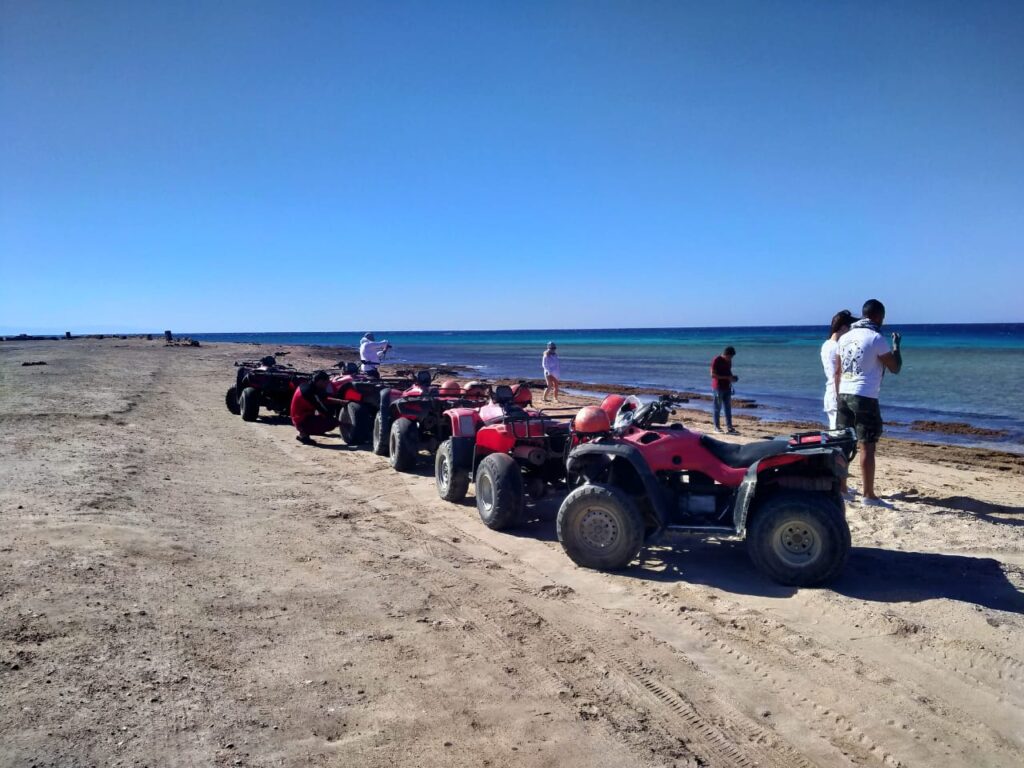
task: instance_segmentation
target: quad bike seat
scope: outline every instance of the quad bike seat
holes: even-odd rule
[[[725,464],[734,468],[746,468],[757,461],[780,454],[785,453],[790,449],[787,440],[765,440],[741,445],[716,440],[706,435],[701,435],[700,441],[704,448]]]

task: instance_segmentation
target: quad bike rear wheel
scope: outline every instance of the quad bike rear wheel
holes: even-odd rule
[[[564,500],[557,515],[557,536],[568,556],[578,565],[599,570],[615,570],[625,568],[636,559],[643,545],[645,532],[644,518],[628,494],[614,486],[587,483],[575,488]]]
[[[253,422],[258,419],[260,404],[260,396],[258,390],[252,387],[246,387],[242,391],[239,401],[240,414],[243,421]]]
[[[233,414],[237,416],[241,411],[239,404],[239,400],[237,388],[238,387],[232,386],[227,391],[225,395],[225,402],[228,410]]]
[[[419,451],[419,441],[418,428],[415,422],[406,418],[399,418],[392,424],[389,439],[390,464],[398,472],[410,472],[415,468]]]
[[[361,445],[367,443],[372,438],[373,425],[368,407],[361,403],[349,402],[341,410],[339,415],[340,433],[345,443],[351,445]]]
[[[487,456],[479,463],[475,480],[475,493],[478,512],[485,525],[493,530],[503,530],[514,525],[521,519],[524,503],[524,489],[520,466],[509,455],[496,453]]]
[[[754,565],[774,581],[788,586],[815,586],[836,577],[845,565],[850,549],[850,531],[841,509],[824,494],[791,492],[774,494],[756,506],[747,533],[747,548]]]
[[[371,442],[373,454],[386,457],[390,455],[389,449],[390,419],[385,413],[383,408],[376,413],[373,421]]]
[[[470,480],[470,472],[464,468],[458,468],[454,466],[453,446],[451,439],[446,439],[437,450],[435,458],[435,479],[439,496],[444,500],[457,503],[462,501],[466,496]]]

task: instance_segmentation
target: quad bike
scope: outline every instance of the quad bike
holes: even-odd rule
[[[570,442],[569,414],[533,409],[530,389],[524,382],[514,386],[500,385],[494,388],[490,403],[475,408],[451,407],[444,414],[450,423],[451,436],[441,443],[435,455],[435,479],[439,495],[447,501],[458,502],[466,496],[471,477],[474,481],[477,509],[484,524],[497,531],[515,525],[522,517],[526,494],[535,500],[543,497],[550,485],[562,482],[565,478],[565,455]]]
[[[393,468],[401,473],[414,470],[421,450],[434,451],[452,435],[451,421],[444,414],[453,407],[474,408],[486,403],[488,386],[480,382],[470,382],[464,389],[457,381],[449,380],[436,387],[432,383],[432,374],[428,371],[420,371],[414,386],[394,397],[394,392],[382,392],[381,403],[374,425],[374,450],[380,454],[385,434],[387,438],[386,454]]]
[[[388,394],[385,400],[389,400],[392,392],[396,391],[400,393],[414,383],[412,379],[405,377],[382,377],[360,373],[356,363],[348,363],[342,367],[340,374],[331,377],[328,393],[329,398],[343,401],[338,414],[341,437],[348,445],[361,445],[371,441],[374,422],[380,407],[383,392]]]
[[[818,585],[836,576],[844,566],[851,544],[840,484],[857,449],[854,430],[816,431],[742,445],[718,441],[677,424],[667,425],[675,400],[666,396],[646,403],[630,396],[619,406],[613,424],[605,411],[593,407],[583,408],[574,423],[574,430],[586,439],[572,449],[567,460],[567,471],[578,478],[578,484],[563,501],[557,516],[557,535],[568,556],[580,566],[602,570],[626,568],[646,545],[670,533],[745,538],[750,558],[758,569],[779,583],[800,586]]]
[[[273,356],[267,356],[258,360],[237,362],[236,384],[228,389],[225,396],[225,402],[229,411],[247,421],[257,421],[261,407],[286,416],[289,412],[292,397],[296,388],[311,378],[313,374],[297,371],[291,366],[277,363]]]

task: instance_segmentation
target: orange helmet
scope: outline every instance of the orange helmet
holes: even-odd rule
[[[482,382],[475,380],[466,383],[463,389],[463,393],[467,396],[473,398],[483,398],[486,394],[486,385]]]
[[[575,431],[581,434],[597,434],[611,431],[611,422],[606,412],[597,406],[586,406],[580,409],[573,422]]]
[[[512,401],[518,405],[523,406],[532,404],[532,394],[528,385],[522,383],[511,386],[514,394]]]
[[[453,379],[442,381],[438,391],[440,395],[461,395],[462,389],[459,382]]]
[[[601,410],[605,412],[610,421],[614,421],[618,412],[622,405],[627,400],[623,395],[613,394],[607,396],[602,402],[600,406]]]

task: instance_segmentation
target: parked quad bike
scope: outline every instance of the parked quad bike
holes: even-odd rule
[[[442,499],[458,503],[465,498],[471,479],[474,483],[477,508],[483,523],[494,530],[503,530],[522,521],[526,497],[541,499],[550,486],[564,482],[566,450],[570,444],[569,412],[533,410],[531,390],[524,382],[514,386],[500,385],[494,388],[490,403],[475,408],[453,407],[444,413],[449,421],[451,436],[442,442],[435,455],[435,479],[438,492]]]
[[[236,384],[228,389],[225,395],[225,403],[229,411],[247,421],[257,421],[261,407],[282,415],[288,415],[292,397],[296,388],[311,378],[313,374],[299,371],[290,366],[277,363],[274,357],[268,356],[258,360],[237,362]]]
[[[389,402],[392,392],[401,392],[409,388],[414,382],[409,377],[382,377],[360,373],[357,364],[349,363],[342,370],[341,374],[332,377],[329,387],[328,397],[343,401],[338,413],[341,437],[348,445],[361,445],[371,442],[375,420],[382,402],[382,395],[387,394],[384,400]]]
[[[393,392],[382,393],[381,406],[374,424],[374,451],[388,456],[392,467],[401,473],[414,470],[421,451],[434,452],[451,435],[452,425],[444,413],[454,407],[479,407],[487,402],[487,386],[479,382],[471,382],[465,389],[454,380],[446,381],[439,386],[433,385],[433,374],[427,370],[417,373],[416,384],[395,398]],[[387,441],[386,449],[382,444],[386,435]]]
[[[851,544],[840,484],[857,449],[853,430],[809,432],[743,445],[722,442],[667,421],[675,401],[667,396],[646,403],[630,396],[619,408],[613,425],[592,418],[583,440],[569,454],[566,471],[579,477],[579,484],[567,495],[558,512],[557,536],[569,557],[580,566],[603,570],[622,569],[635,560],[643,546],[670,534],[744,538],[753,564],[771,579],[786,585],[807,586],[820,584],[834,578],[844,567]]]

